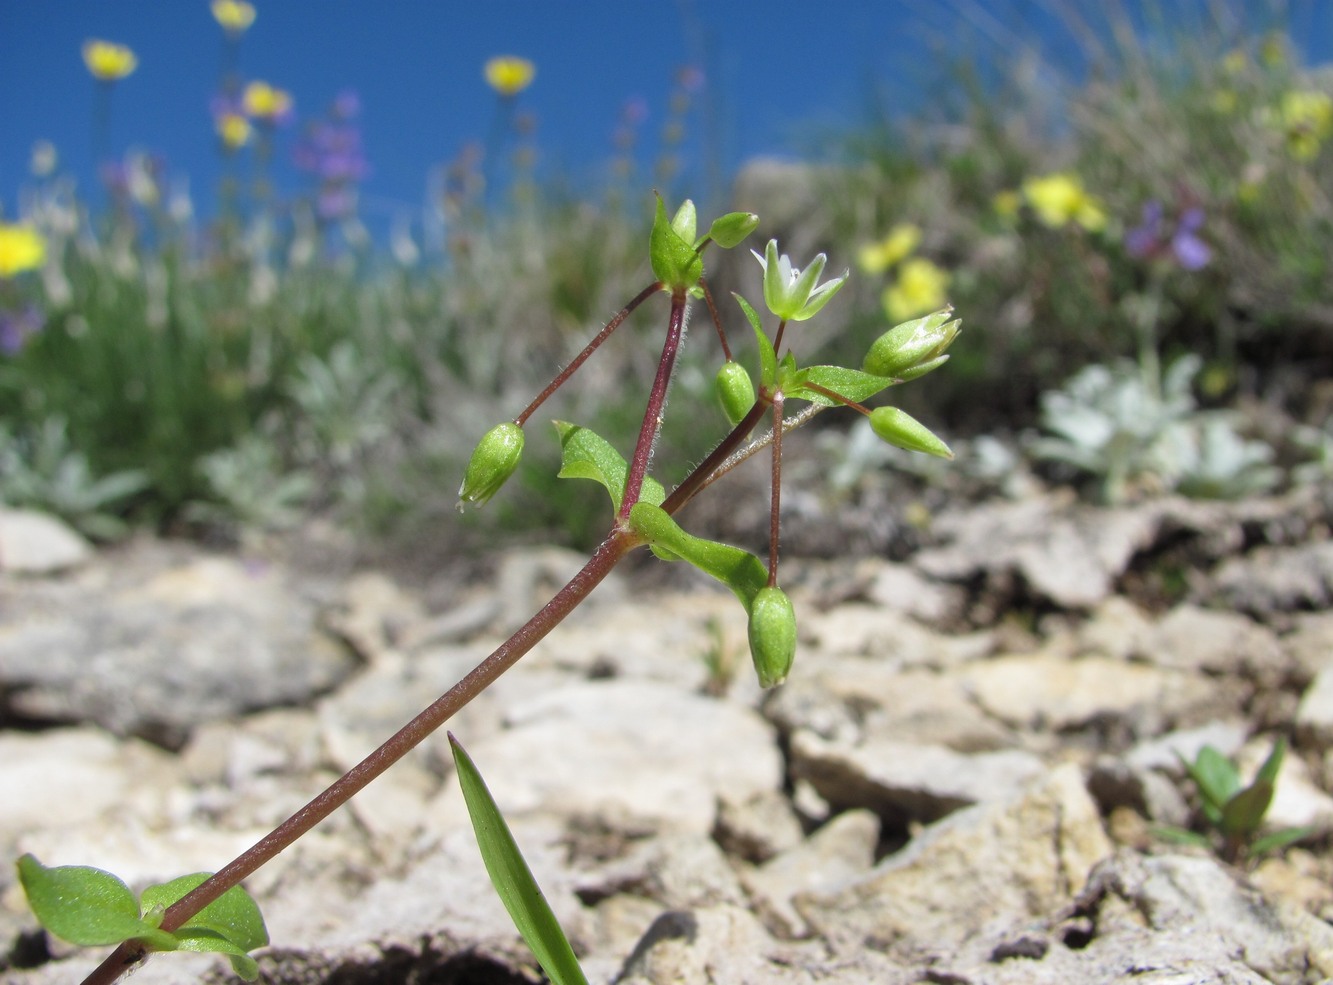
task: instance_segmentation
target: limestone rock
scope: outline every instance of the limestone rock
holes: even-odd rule
[[[24,575],[48,575],[85,564],[93,555],[93,550],[88,541],[62,521],[50,515],[35,511],[0,508],[0,571]]]
[[[793,901],[797,912],[839,952],[870,947],[904,960],[938,958],[981,931],[1000,927],[1013,932],[1066,906],[1085,885],[1089,871],[1111,848],[1094,805],[1075,766],[1068,764],[1055,769],[1006,799],[979,803],[927,828],[901,851],[883,860],[867,875],[832,891],[798,894]]]
[[[825,740],[810,732],[798,730],[791,738],[792,775],[807,780],[835,808],[866,807],[878,814],[890,827],[901,828],[911,821],[930,822],[975,803],[998,799],[1040,774],[1044,768],[1037,756],[1017,750],[963,754],[939,746],[917,745],[879,738],[853,745]]]

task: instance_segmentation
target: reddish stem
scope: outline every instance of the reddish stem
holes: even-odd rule
[[[729,362],[733,359],[731,351],[728,344],[723,326],[711,292],[706,281],[702,277],[699,282],[703,292],[705,301],[716,329],[725,360]]]
[[[654,446],[661,428],[667,392],[684,332],[688,308],[684,289],[673,290],[670,318],[656,376],[650,392],[640,432],[630,464],[618,519],[622,525],[627,524],[631,507],[638,501],[643,482],[647,474]]]
[[[316,797],[245,852],[165,911],[160,927],[171,932],[297,840],[424,740],[473,698],[487,688],[576,608],[640,540],[627,530],[617,529],[601,544],[587,563],[537,614],[446,693]],[[143,947],[133,942],[123,943],[83,980],[83,985],[110,985],[146,955]]]
[[[781,461],[782,432],[784,397],[780,390],[773,395],[772,404],[774,417],[771,468],[771,504],[768,582],[769,587],[777,586],[780,522]]]
[[[624,321],[631,313],[649,297],[663,288],[661,281],[649,285],[619,311],[585,347],[524,410],[514,421],[521,428],[535,411],[569,379],[573,374],[587,359]]]

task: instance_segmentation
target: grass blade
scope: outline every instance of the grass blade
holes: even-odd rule
[[[567,939],[525,861],[509,829],[475,765],[454,736],[449,735],[460,784],[485,866],[495,888],[517,929],[554,985],[588,985]]]

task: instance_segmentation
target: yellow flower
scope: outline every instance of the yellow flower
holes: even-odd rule
[[[1083,188],[1081,181],[1077,176],[1065,171],[1027,180],[1023,186],[1023,196],[1035,211],[1040,221],[1053,228],[1060,228],[1073,222],[1090,231],[1098,231],[1105,227],[1106,215],[1100,202]]]
[[[230,34],[234,36],[239,35],[251,26],[256,16],[256,11],[253,5],[243,0],[212,0],[211,11],[216,21]]]
[[[8,278],[24,271],[39,268],[45,262],[45,242],[43,237],[29,225],[0,223],[0,278]]]
[[[244,115],[237,113],[225,113],[218,117],[216,125],[217,132],[225,147],[232,151],[246,145],[250,138],[252,129],[249,121]]]
[[[921,237],[921,229],[912,223],[901,223],[894,226],[881,241],[863,246],[857,253],[857,265],[863,271],[870,274],[879,274],[911,254],[919,244]]]
[[[263,81],[255,81],[248,84],[242,93],[242,105],[246,113],[253,118],[268,122],[272,122],[288,114],[292,107],[292,98],[288,92],[274,87]]]
[[[515,95],[528,87],[535,77],[535,65],[529,60],[516,56],[496,56],[486,62],[484,68],[485,81],[502,96],[508,97]]]
[[[1287,92],[1282,99],[1279,112],[1282,125],[1286,133],[1289,150],[1298,160],[1309,160],[1316,156],[1322,143],[1333,134],[1333,100],[1326,92],[1311,90]]]
[[[951,279],[949,273],[941,269],[929,260],[922,258],[914,258],[906,261],[900,268],[897,280],[884,290],[882,297],[882,305],[890,322],[896,324],[916,316],[943,308],[947,303],[947,290]]]
[[[126,46],[102,40],[90,39],[82,45],[82,55],[89,72],[100,81],[115,81],[130,75],[137,66],[137,59],[133,52]]]

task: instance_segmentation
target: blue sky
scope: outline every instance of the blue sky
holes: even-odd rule
[[[321,112],[345,88],[359,92],[366,155],[372,170],[361,191],[364,210],[371,218],[422,207],[429,170],[454,157],[468,140],[485,140],[495,119],[495,98],[481,80],[481,65],[491,55],[513,52],[537,63],[537,81],[519,99],[535,115],[542,167],[580,182],[599,177],[611,155],[612,134],[625,101],[639,96],[649,108],[640,147],[649,161],[655,153],[674,74],[683,64],[702,66],[708,82],[689,121],[686,162],[703,183],[711,160],[723,176],[754,154],[808,154],[819,132],[852,124],[861,117],[872,85],[885,86],[895,104],[909,106],[927,69],[924,55],[932,44],[959,41],[964,22],[956,12],[994,9],[994,4],[961,0],[856,0],[838,3],[744,0],[495,0],[486,4],[435,0],[255,0],[259,18],[241,42],[241,71],[292,91],[299,121]],[[94,87],[78,53],[84,39],[96,36],[131,46],[140,67],[112,93],[111,148],[140,148],[163,156],[172,174],[186,176],[200,211],[210,211],[220,166],[208,105],[221,79],[222,33],[202,0],[0,0],[0,208],[12,215],[35,140],[50,139],[84,190],[92,186]],[[1052,29],[1032,0],[1013,0],[1004,21],[1040,35]],[[1326,52],[1332,2],[1313,0],[1300,26]],[[276,177],[284,190],[301,187],[289,164],[295,125],[280,142]]]

